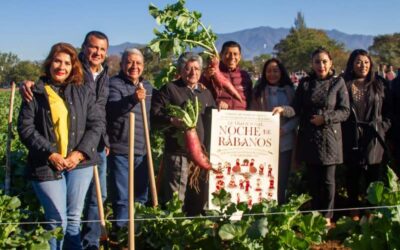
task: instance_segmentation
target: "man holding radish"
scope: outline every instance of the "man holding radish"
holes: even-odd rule
[[[151,117],[153,129],[163,129],[165,137],[165,145],[162,169],[159,174],[160,175],[159,198],[161,205],[172,199],[174,192],[178,192],[179,197],[184,203],[184,211],[189,215],[194,215],[202,212],[207,199],[207,195],[205,182],[206,178],[206,173],[205,169],[210,169],[210,165],[207,157],[204,151],[204,147],[210,139],[205,137],[205,131],[209,131],[210,112],[208,112],[211,108],[215,108],[215,101],[210,91],[203,85],[199,83],[202,71],[203,63],[202,58],[197,54],[190,52],[185,52],[179,58],[177,64],[177,71],[179,72],[180,78],[163,86],[156,95],[152,98],[151,113]]]
[[[244,110],[249,109],[251,101],[252,89],[252,83],[249,73],[239,68],[239,63],[241,59],[241,48],[240,44],[234,41],[228,41],[223,44],[220,56],[221,60],[219,64],[214,66],[212,61],[204,74],[204,84],[211,90],[219,108],[221,109]],[[221,87],[216,83],[222,81],[218,79],[220,72],[223,77],[230,81],[232,86],[235,88],[231,91],[225,87]],[[233,94],[236,91],[239,95],[239,97]]]

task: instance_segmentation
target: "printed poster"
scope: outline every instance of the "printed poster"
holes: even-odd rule
[[[228,192],[230,192],[232,197],[232,202],[246,202],[249,207],[263,199],[272,200],[277,200],[278,174],[279,146],[279,115],[272,115],[272,112],[250,111],[224,110],[212,110],[211,140],[210,149],[210,160],[213,168],[221,170],[219,174],[210,171],[209,186],[209,198],[208,203],[209,209],[217,209],[212,203],[213,193],[223,188]]]

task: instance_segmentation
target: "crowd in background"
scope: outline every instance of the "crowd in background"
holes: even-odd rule
[[[248,73],[239,66],[241,59],[241,46],[232,40],[224,43],[220,52],[219,71],[206,65],[197,53],[184,52],[177,60],[178,78],[157,90],[142,75],[145,65],[143,54],[136,47],[123,51],[119,74],[108,78],[106,56],[109,44],[107,36],[98,30],[87,33],[82,46],[82,51],[78,54],[70,44],[60,43],[53,46],[44,64],[44,75],[36,82],[26,81],[20,90],[24,98],[18,122],[18,130],[22,141],[28,148],[28,175],[33,184],[36,195],[44,208],[46,220],[55,222],[47,225],[48,229],[63,226],[64,238],[50,240],[52,249],[98,249],[101,230],[98,222],[86,223],[80,228],[81,213],[85,220],[98,220],[97,202],[92,177],[92,166],[97,165],[99,170],[103,203],[109,196],[114,212],[113,233],[127,226],[128,208],[129,112],[135,113],[135,201],[144,204],[148,202],[149,182],[141,103],[146,102],[146,112],[151,129],[163,131],[165,142],[164,155],[162,161],[163,171],[160,175],[159,197],[162,205],[172,198],[173,193],[177,192],[184,205],[183,209],[189,216],[203,213],[207,199],[207,171],[201,170],[198,180],[201,184],[197,190],[188,183],[196,169],[184,146],[173,136],[175,132],[183,129],[183,120],[169,115],[167,106],[171,104],[183,107],[190,100],[198,99],[201,105],[200,116],[196,125],[199,142],[208,149],[210,137],[210,109],[218,109],[268,111],[281,116],[280,128],[278,204],[284,204],[287,200],[287,187],[292,164],[305,164],[308,183],[307,191],[312,197],[312,208],[322,211],[329,227],[333,216],[336,187],[335,173],[338,165],[345,164],[347,177],[348,207],[362,206],[359,197],[364,193],[368,184],[382,178],[383,168],[388,160],[386,153],[390,150],[396,161],[400,161],[400,133],[395,129],[400,121],[400,80],[391,66],[386,70],[382,67],[375,71],[376,67],[367,51],[358,49],[351,53],[343,73],[337,74],[334,69],[334,60],[329,51],[318,47],[309,57],[311,72],[289,75],[282,61],[274,58],[265,61],[260,78],[254,86]],[[215,83],[219,73],[229,80],[240,96],[241,101]],[[352,219],[358,220],[360,212],[352,209]],[[365,186],[360,188],[358,180],[365,177]],[[388,143],[388,133],[392,139]]]

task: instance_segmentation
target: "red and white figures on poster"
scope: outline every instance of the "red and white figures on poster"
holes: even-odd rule
[[[236,196],[236,203],[246,202],[250,208],[254,203],[252,196],[255,192],[257,195],[256,203],[260,203],[265,196],[268,200],[272,200],[276,187],[272,164],[268,164],[267,171],[264,171],[266,163],[261,163],[257,166],[255,159],[246,159],[248,158],[241,159],[237,158],[234,164],[227,162],[219,162],[217,165],[218,173],[214,175],[215,183],[215,192],[224,189],[231,193],[233,198]],[[264,182],[266,185],[262,186]]]

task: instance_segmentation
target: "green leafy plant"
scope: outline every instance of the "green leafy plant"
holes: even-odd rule
[[[223,191],[214,196],[213,203],[220,206],[220,211],[211,211],[212,214],[227,217],[220,229],[219,234],[222,240],[229,242],[231,247],[242,249],[307,249],[311,244],[320,243],[326,234],[325,220],[320,214],[316,213],[304,214],[299,211],[300,207],[310,199],[307,195],[301,195],[297,197],[293,196],[287,204],[280,206],[274,201],[270,201],[264,200],[262,203],[254,204],[250,209],[245,202],[237,204],[230,202],[230,194]],[[228,218],[238,212],[244,213],[239,221],[232,221]]]
[[[204,49],[203,53],[210,56],[210,60],[209,67],[214,69],[214,73],[211,77],[213,84],[218,88],[222,88],[239,101],[243,101],[241,96],[230,80],[225,77],[219,70],[219,54],[215,46],[216,36],[212,31],[210,27],[207,28],[201,21],[201,13],[196,11],[189,11],[185,6],[185,0],[178,0],[176,4],[168,5],[162,10],[153,5],[149,5],[149,12],[156,20],[159,25],[163,25],[164,29],[161,31],[155,29],[154,33],[156,37],[151,41],[149,46],[152,51],[159,54],[161,58],[166,58],[172,52],[173,55],[178,56],[188,49],[199,48]],[[160,85],[170,81],[176,77],[176,70],[171,63],[169,68],[162,72],[157,79],[164,81],[155,85]]]
[[[176,193],[172,200],[166,204],[164,209],[157,207],[147,207],[135,203],[136,246],[142,249],[263,249],[307,249],[313,244],[321,243],[326,235],[325,219],[317,213],[304,214],[299,211],[300,207],[310,198],[305,195],[294,197],[285,206],[278,206],[276,202],[266,200],[249,208],[246,203],[232,203],[230,194],[223,190],[213,195],[213,204],[219,206],[219,210],[207,210],[204,215],[188,218],[182,210],[182,203]],[[122,230],[120,234],[120,242],[123,247],[127,245],[127,230]],[[233,215],[237,215],[238,211],[242,215],[240,219],[234,219]]]
[[[215,46],[216,36],[212,31],[210,27],[207,28],[200,20],[202,15],[200,12],[194,11],[189,11],[185,6],[185,0],[179,0],[176,4],[167,5],[162,11],[152,4],[149,7],[149,12],[156,20],[157,24],[164,25],[164,31],[154,30],[156,38],[151,41],[149,46],[152,51],[160,54],[161,58],[165,58],[169,55],[168,52],[172,51],[174,55],[179,55],[187,49],[192,49],[198,47],[202,47],[205,53],[212,56],[218,56],[218,52]]]
[[[35,224],[25,225],[19,224],[28,218],[29,218],[28,214],[24,212],[24,210],[20,209],[21,203],[18,198],[5,195],[0,190],[0,249],[37,249],[39,250],[50,249],[47,241],[53,237],[60,239],[62,236],[62,228],[59,227],[52,231],[47,231],[40,226]]]
[[[383,207],[372,210],[366,215],[363,216],[360,221],[354,221],[347,217],[344,217],[337,221],[336,227],[332,232],[332,237],[344,241],[344,245],[356,250],[359,249],[371,250],[386,249],[400,249],[400,240],[398,236],[400,233],[400,185],[398,179],[393,170],[388,167],[387,170],[387,179],[388,181],[386,185],[382,182],[374,182],[369,185],[367,192],[367,200],[373,205]]]
[[[21,100],[20,94],[16,93],[15,95],[13,115],[11,137],[11,157],[10,161],[11,165],[11,187],[10,194],[18,196],[22,202],[30,211],[33,214],[37,217],[39,216],[40,206],[34,194],[29,182],[27,182],[25,173],[26,167],[27,148],[20,142],[17,130],[17,122]],[[7,122],[8,118],[11,91],[8,90],[0,91],[0,120],[4,122],[0,122],[0,145],[4,145],[0,149],[0,189],[4,187],[6,162],[6,149],[8,134],[8,126]]]
[[[149,6],[149,13],[156,21],[158,25],[163,25],[163,30],[158,30],[156,29],[153,31],[156,37],[149,43],[149,48],[160,56],[161,60],[166,60],[172,56],[178,56],[187,49],[199,48],[203,48],[205,54],[212,55],[218,57],[218,52],[215,46],[216,36],[212,31],[210,27],[205,27],[201,20],[201,13],[196,11],[189,11],[185,6],[185,0],[178,0],[177,3],[168,5],[163,9],[158,9],[155,5],[151,4]],[[155,79],[155,85],[158,87],[173,80],[177,75],[177,70],[174,64],[170,62],[167,67],[161,70]]]

